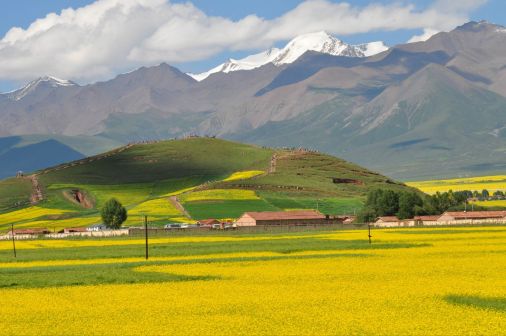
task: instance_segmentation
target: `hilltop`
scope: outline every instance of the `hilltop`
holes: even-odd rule
[[[386,177],[332,156],[304,149],[275,149],[243,144],[212,138],[187,138],[189,139],[132,144],[101,154],[39,171],[32,175],[21,178],[11,178],[0,182],[0,209],[4,209],[0,217],[0,228],[14,222],[19,226],[67,227],[72,226],[82,226],[100,222],[98,210],[107,199],[114,196],[129,209],[128,225],[140,225],[143,215],[148,215],[153,225],[161,225],[170,221],[191,221],[209,217],[222,218],[234,218],[246,211],[253,211],[316,208],[327,214],[353,213],[361,208],[365,194],[372,188],[386,188],[400,190],[410,188]],[[11,208],[16,202],[27,203],[31,198],[38,200],[38,204],[19,210]],[[35,186],[40,190],[38,197]]]

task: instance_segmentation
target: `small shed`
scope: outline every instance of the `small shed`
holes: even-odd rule
[[[219,220],[215,219],[203,219],[198,221],[197,224],[201,226],[209,226],[215,224],[221,224],[221,222]]]
[[[107,230],[107,226],[104,224],[95,224],[86,228],[87,231],[92,232]]]
[[[400,225],[400,221],[398,217],[396,216],[381,216],[377,218],[374,224],[375,226],[386,227],[391,227],[398,226]]]

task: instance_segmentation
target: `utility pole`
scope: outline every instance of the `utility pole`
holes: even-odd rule
[[[145,235],[145,258],[147,261],[149,256],[148,253],[148,230],[147,223],[148,223],[147,219],[147,215],[144,216]]]
[[[371,224],[368,224],[368,234],[369,244],[372,244],[371,237],[372,239],[371,230]]]
[[[11,224],[11,231],[13,247],[14,258],[17,258],[16,248],[15,244],[14,231],[14,226],[15,225]]]

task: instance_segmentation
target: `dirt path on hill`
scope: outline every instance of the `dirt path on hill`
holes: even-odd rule
[[[180,212],[184,214],[187,218],[192,219],[191,215],[190,215],[179,201],[177,197],[178,196],[170,196],[168,199]]]
[[[269,173],[274,173],[276,172],[277,160],[277,154],[273,154],[271,158],[270,166],[269,169]]]
[[[32,193],[30,199],[31,203],[34,204],[38,203],[44,199],[41,187],[38,178],[36,174],[31,175],[27,177],[31,181],[32,185]]]

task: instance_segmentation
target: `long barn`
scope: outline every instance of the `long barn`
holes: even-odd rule
[[[324,224],[328,224],[336,222],[342,222],[342,219],[330,218],[315,210],[294,210],[292,211],[266,212],[245,212],[236,222],[237,227],[246,226],[273,225],[301,225]]]

